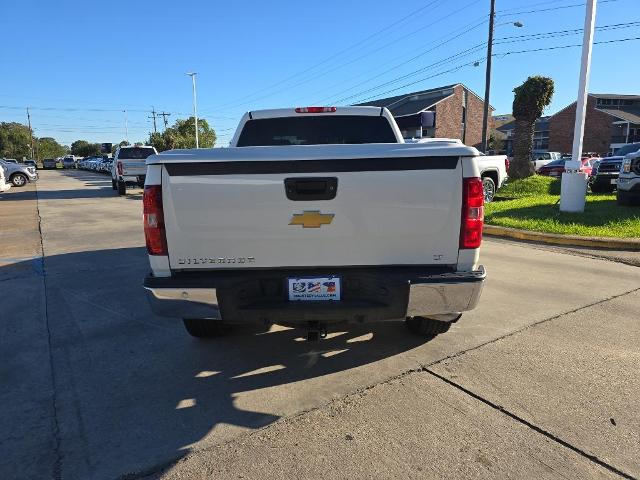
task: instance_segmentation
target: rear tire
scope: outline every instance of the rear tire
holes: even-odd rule
[[[117,190],[117,185],[116,181],[112,178],[112,188],[113,190]]]
[[[123,181],[118,181],[117,183],[117,187],[118,195],[123,196],[127,195],[126,194],[126,183]]]
[[[220,320],[202,319],[183,319],[184,327],[191,336],[199,338],[208,338],[224,336],[231,330],[229,326]]]
[[[496,191],[496,186],[494,180],[490,177],[486,176],[482,178],[483,190],[485,203],[489,203],[489,202],[493,201]]]
[[[426,337],[434,337],[440,334],[445,333],[449,330],[452,324],[457,320],[450,322],[445,322],[425,317],[419,317],[407,317],[405,321],[405,325],[412,333]]]

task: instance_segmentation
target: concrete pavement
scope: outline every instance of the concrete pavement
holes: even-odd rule
[[[511,477],[536,476],[582,478],[640,474],[637,436],[639,415],[637,354],[638,324],[632,315],[639,310],[640,271],[636,267],[503,241],[486,241],[481,256],[490,273],[479,309],[468,314],[446,334],[428,342],[411,335],[398,324],[356,327],[335,332],[317,345],[300,341],[300,332],[277,327],[267,333],[245,327],[226,338],[203,342],[188,337],[178,320],[155,318],[146,304],[140,283],[148,268],[141,225],[140,189],[123,199],[113,193],[108,176],[73,171],[44,171],[37,186],[38,202],[27,189],[12,189],[0,199],[0,220],[16,214],[26,219],[15,233],[0,236],[3,297],[0,346],[0,381],[9,387],[0,397],[1,432],[0,443],[0,477],[81,479],[156,476],[187,478],[218,472],[213,479],[230,476],[300,478],[299,464],[308,466],[308,477]],[[359,441],[347,440],[351,450],[341,450],[344,438],[360,428],[370,432]],[[546,348],[566,347],[562,362],[554,355],[540,355]],[[490,405],[502,405],[514,414],[511,418]],[[507,356],[497,348],[517,341]],[[548,412],[544,398],[550,398],[558,408]],[[42,232],[43,269],[39,259],[40,228]],[[11,308],[6,310],[5,290],[11,291]],[[602,418],[620,425],[606,430]],[[602,331],[612,322],[620,328]],[[547,328],[546,338],[534,335]],[[603,314],[608,321],[594,325]]]

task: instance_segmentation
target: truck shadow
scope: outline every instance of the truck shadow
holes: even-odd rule
[[[280,418],[318,405],[375,380],[358,378],[356,384],[351,370],[395,356],[424,344],[426,340],[409,334],[400,323],[339,327],[326,339],[316,343],[302,341],[303,331],[278,328],[268,331],[259,327],[240,327],[227,337],[205,341],[189,337],[179,320],[155,317],[149,308],[140,283],[149,266],[143,247],[63,254],[46,257],[41,271],[46,283],[46,298],[55,380],[56,402],[60,407],[57,420],[60,425],[64,478],[113,478],[125,474],[149,471],[186,455],[197,442],[199,447],[223,442],[243,432],[265,426]],[[20,312],[9,312],[4,321],[17,323]]]

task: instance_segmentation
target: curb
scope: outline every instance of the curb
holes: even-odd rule
[[[524,240],[556,245],[575,246],[623,250],[640,251],[640,239],[634,239],[599,237],[588,237],[573,235],[564,235],[531,231],[485,224],[483,231],[484,234],[491,236]]]

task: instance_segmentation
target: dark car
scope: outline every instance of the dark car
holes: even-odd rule
[[[565,165],[566,161],[571,159],[558,159],[560,160],[555,160],[540,168],[537,173],[541,175],[549,176],[554,177],[560,177],[565,171]],[[594,162],[598,159],[584,157],[586,158],[582,158],[582,162],[580,170],[590,176],[592,169],[592,162]]]
[[[47,158],[43,160],[43,169],[55,169],[57,168],[57,164],[56,159],[51,158]]]
[[[591,191],[594,193],[612,193],[616,188],[617,183],[624,156],[627,154],[636,152],[640,150],[640,143],[633,143],[624,146],[618,149],[613,156],[602,158],[598,166],[597,173],[591,178]]]

